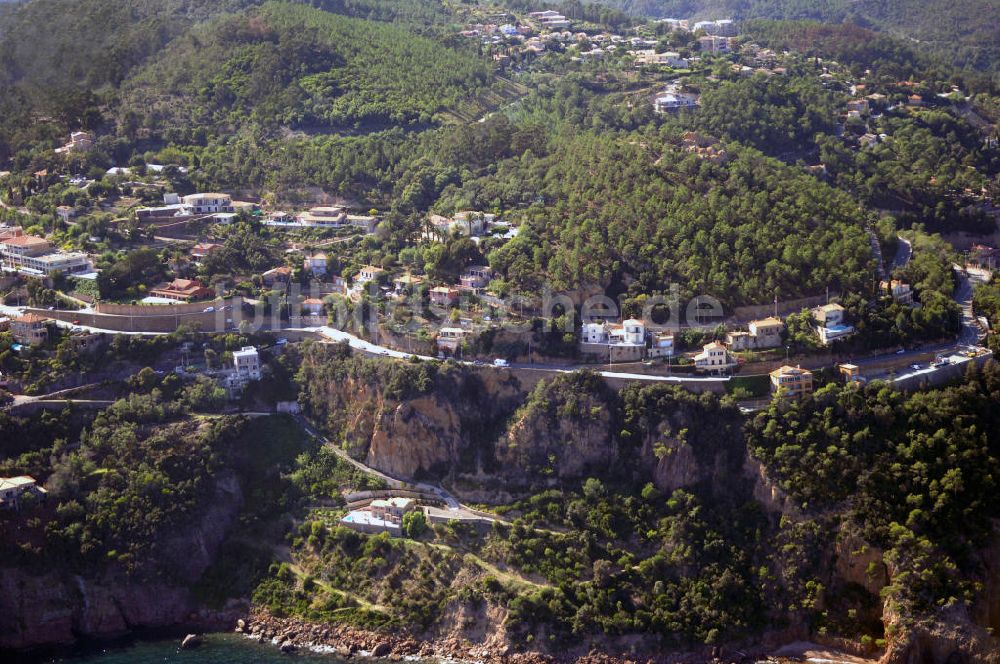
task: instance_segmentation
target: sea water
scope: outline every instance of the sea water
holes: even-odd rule
[[[47,664],[286,664],[297,661],[308,662],[312,664],[343,664],[344,660],[332,654],[313,651],[303,647],[293,655],[282,654],[277,647],[269,642],[261,643],[236,634],[209,634],[204,636],[202,645],[197,648],[186,650],[180,648],[180,638],[165,640],[138,640],[105,646],[91,647],[77,653],[39,658],[32,661]]]

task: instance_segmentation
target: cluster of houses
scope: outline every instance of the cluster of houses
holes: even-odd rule
[[[642,320],[628,319],[619,324],[605,321],[586,322],[581,326],[579,348],[581,353],[601,361],[606,359],[610,362],[628,362],[675,356],[674,337],[670,334],[650,330]],[[772,316],[748,322],[746,330],[732,330],[727,333],[724,342],[714,341],[703,346],[702,351],[693,356],[695,371],[699,373],[716,374],[728,373],[738,366],[739,362],[734,353],[774,349],[782,347],[785,324],[779,317]],[[855,333],[854,327],[846,323],[844,307],[834,302],[814,308],[811,312],[816,321],[816,334],[824,346]],[[902,298],[908,293],[908,285],[893,282],[896,293]]]
[[[53,275],[95,276],[93,266],[87,254],[80,252],[67,252],[56,249],[44,238],[24,233],[20,226],[0,226],[0,265],[4,271],[36,277],[46,277]]]
[[[670,31],[679,32],[703,32],[707,35],[729,37],[736,36],[738,32],[736,23],[731,19],[721,19],[717,20],[692,22],[687,19],[666,18],[660,19],[654,22],[667,27]]]
[[[619,324],[604,321],[584,323],[581,330],[580,349],[581,353],[602,359],[607,357],[610,362],[628,362],[661,357],[672,357],[674,353],[674,335],[651,333],[643,321],[636,319],[628,319]]]

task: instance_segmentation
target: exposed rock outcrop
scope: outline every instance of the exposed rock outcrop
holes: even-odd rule
[[[187,585],[199,578],[212,561],[242,502],[242,494],[238,483],[232,475],[223,475],[218,478],[210,508],[200,518],[182,533],[164,543],[160,552],[162,565],[176,581],[148,581],[131,578],[114,569],[107,569],[94,578],[53,571],[44,573],[15,567],[0,567],[0,649],[20,649],[73,643],[80,637],[116,637],[134,629],[163,627],[188,624],[204,625],[215,628],[230,623],[242,606],[240,602],[222,611],[203,611]]]

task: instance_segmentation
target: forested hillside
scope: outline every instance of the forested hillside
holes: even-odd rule
[[[526,204],[539,195],[543,200],[527,207],[519,236],[489,257],[492,262],[518,291],[530,292],[541,288],[543,279],[556,290],[595,285],[648,293],[677,283],[686,295],[709,294],[730,305],[751,302],[763,293],[791,298],[824,289],[859,289],[871,273],[872,260],[861,217],[850,198],[753,150],[734,148],[730,162],[721,164],[699,158],[655,134],[637,134],[624,136],[583,134],[559,144],[551,155],[540,159],[531,154],[504,163],[494,176],[468,185],[463,196],[480,206]]]
[[[146,129],[154,133],[167,126],[209,127],[251,120],[264,125],[352,127],[368,124],[430,122],[438,112],[458,106],[490,86],[491,71],[472,54],[459,53],[393,25],[349,18],[291,3],[271,3],[246,14],[228,15],[196,29],[171,44],[152,64],[124,86],[121,120],[130,130]]]

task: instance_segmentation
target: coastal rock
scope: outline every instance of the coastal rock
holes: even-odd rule
[[[384,641],[379,643],[375,646],[371,652],[373,657],[385,657],[390,654],[391,650],[391,646],[388,642]]]
[[[289,641],[285,641],[287,642],[282,643],[279,649],[281,653],[290,654],[296,652],[298,648],[295,644]]]

